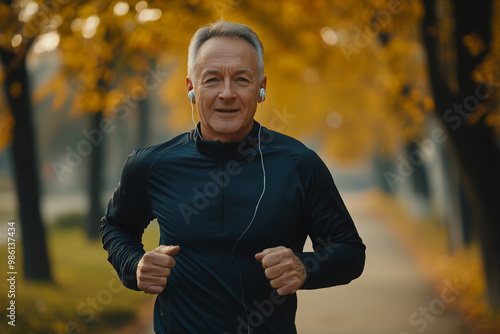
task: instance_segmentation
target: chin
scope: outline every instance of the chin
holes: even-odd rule
[[[239,132],[243,130],[242,126],[238,124],[237,125],[229,124],[219,124],[213,127],[213,129],[218,133],[226,135],[238,134]]]
[[[221,122],[217,124],[213,124],[212,129],[217,133],[220,135],[225,136],[232,136],[236,137],[245,136],[247,135],[247,132],[251,131],[251,127],[247,124],[243,124],[239,122]]]

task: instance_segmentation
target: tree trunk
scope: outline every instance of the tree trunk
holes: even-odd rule
[[[452,152],[459,166],[467,196],[474,214],[474,223],[478,232],[487,287],[487,294],[490,305],[500,310],[500,244],[496,240],[500,234],[500,211],[497,206],[500,201],[500,156],[492,130],[481,120],[473,124],[467,122],[468,115],[477,108],[477,101],[484,100],[488,89],[496,89],[490,85],[479,85],[473,81],[472,74],[477,65],[481,62],[488,51],[491,40],[491,24],[492,0],[473,2],[460,0],[455,2],[455,26],[454,39],[457,57],[457,74],[459,91],[455,95],[449,90],[441,72],[438,55],[439,47],[437,37],[437,19],[435,13],[435,2],[431,0],[424,0],[425,14],[422,25],[424,44],[427,50],[428,67],[431,86],[436,104],[436,110],[447,133]],[[464,37],[472,33],[477,34],[485,45],[485,50],[475,55],[471,54],[464,44]]]
[[[470,203],[467,198],[467,195],[462,182],[459,182],[459,191],[460,215],[461,219],[460,223],[462,228],[462,241],[464,245],[470,245],[474,239],[474,233],[472,229],[471,222],[473,218]]]
[[[89,191],[90,207],[86,227],[87,236],[89,240],[94,240],[98,238],[99,234],[100,219],[101,219],[104,213],[101,203],[101,187],[103,179],[102,175],[103,165],[103,156],[104,134],[102,139],[98,144],[93,146],[93,150],[89,160],[90,165],[89,168]],[[100,125],[103,118],[102,112],[97,112],[91,116],[91,129],[100,129]]]
[[[17,191],[18,207],[20,220],[22,243],[24,276],[28,279],[51,281],[52,279],[46,241],[45,231],[40,212],[40,196],[39,181],[31,106],[25,56],[0,50],[0,54],[6,73],[5,87],[9,105],[15,121],[13,132],[12,150],[15,182]]]
[[[473,217],[470,212],[470,208],[471,206],[464,188],[463,181],[459,170],[453,168],[455,161],[453,161],[448,151],[445,151],[442,159],[444,165],[446,182],[446,188],[449,193],[445,195],[447,202],[447,212],[445,221],[448,228],[449,246],[450,251],[453,252],[460,250],[471,243],[473,235],[472,231],[473,225],[472,221]]]

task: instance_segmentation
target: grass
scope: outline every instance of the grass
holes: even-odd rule
[[[443,287],[443,283],[446,279],[451,282],[455,280],[466,287],[454,304],[450,305],[462,313],[471,325],[475,334],[493,334],[500,333],[500,312],[489,309],[486,299],[486,290],[480,250],[477,244],[470,245],[462,249],[451,252],[448,243],[447,230],[434,219],[419,219],[410,217],[404,207],[396,199],[375,192],[372,197],[372,210],[385,221],[405,249],[413,254],[419,266],[433,284],[438,297]]]
[[[137,307],[153,297],[143,293],[124,288],[111,265],[107,261],[107,254],[103,249],[100,241],[88,241],[82,229],[65,222],[63,227],[52,228],[48,232],[48,240],[54,283],[42,283],[25,280],[22,276],[21,267],[21,246],[19,241],[16,246],[16,268],[18,272],[16,286],[16,327],[8,326],[5,320],[5,307],[2,306],[0,328],[0,333],[40,333],[53,334],[110,333],[134,319]],[[158,245],[158,224],[152,223],[144,235],[145,250],[152,250]],[[0,305],[8,305],[7,286],[0,294]],[[7,259],[7,245],[3,244],[0,249]]]

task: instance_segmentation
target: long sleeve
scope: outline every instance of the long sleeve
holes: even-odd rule
[[[140,151],[136,150],[128,158],[123,167],[119,183],[110,200],[105,215],[101,220],[100,232],[102,237],[103,247],[108,253],[108,260],[116,270],[123,284],[130,289],[138,290],[136,275],[137,265],[145,252],[142,242],[142,236],[146,227],[153,218],[149,206],[147,198],[147,166],[140,158]]]
[[[311,155],[307,161],[307,167],[300,168],[301,177],[305,188],[307,201],[306,216],[307,232],[313,243],[314,252],[295,253],[303,261],[308,277],[301,289],[314,289],[349,283],[352,280],[360,276],[364,268],[365,256],[365,247],[343,202],[328,169],[321,159],[312,151]]]

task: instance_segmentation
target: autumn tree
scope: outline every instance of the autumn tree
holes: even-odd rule
[[[8,110],[2,110],[3,117],[8,119],[12,116],[13,122],[12,132],[8,131],[7,134],[12,136],[12,158],[14,169],[14,177],[18,202],[18,210],[21,224],[24,274],[26,278],[38,280],[51,280],[52,278],[45,236],[45,231],[40,212],[40,188],[37,161],[31,99],[29,88],[29,78],[26,67],[26,58],[37,36],[44,31],[46,22],[52,14],[48,8],[34,2],[23,7],[19,1],[1,1],[0,6],[0,57],[3,65],[5,93],[8,106]],[[4,116],[9,112],[11,116]],[[8,137],[2,139],[8,141]]]
[[[422,22],[423,41],[426,47],[430,81],[436,106],[436,111],[445,128],[465,186],[467,197],[473,208],[475,223],[481,247],[489,301],[491,306],[500,309],[500,244],[497,239],[500,234],[500,212],[497,207],[500,202],[500,157],[498,145],[498,135],[495,131],[495,125],[498,126],[498,44],[493,43],[493,26],[492,16],[494,12],[493,0],[441,2],[424,0],[425,16]],[[449,4],[450,12],[439,15],[436,6]],[[453,27],[443,25],[447,14]],[[485,61],[490,66],[479,68]]]
[[[147,75],[156,75],[154,84],[159,85],[166,78],[154,68],[154,63],[149,60],[159,57],[159,51],[164,51],[166,36],[173,44],[183,36],[164,34],[168,30],[181,24],[188,25],[192,7],[180,1],[166,8],[165,3],[158,1],[164,10],[153,7],[144,1],[117,2],[105,1],[60,1],[39,2],[1,1],[0,6],[0,54],[3,66],[3,82],[6,89],[6,104],[9,108],[1,108],[2,133],[0,146],[4,147],[12,140],[13,162],[23,236],[24,271],[27,278],[51,280],[44,226],[40,213],[40,193],[31,103],[28,74],[26,70],[26,57],[38,37],[48,36],[61,40],[59,49],[63,65],[61,71],[37,92],[37,101],[48,95],[54,95],[53,106],[55,110],[61,108],[66,100],[73,96],[72,114],[93,114],[92,130],[101,128],[105,113],[111,118],[116,116],[113,111],[118,111],[120,104],[130,101],[130,95],[137,94],[133,103],[143,103],[146,98],[143,81]],[[97,237],[99,220],[103,213],[99,203],[103,144],[94,146],[90,161],[93,173],[89,178],[92,210],[86,226],[90,237]],[[63,177],[69,166],[54,166],[54,172]],[[185,20],[175,16],[181,12]],[[71,95],[72,87],[76,87],[76,93]],[[120,74],[115,75],[113,69]]]
[[[76,6],[71,16],[65,18],[57,30],[61,40],[58,50],[62,67],[53,79],[35,93],[38,101],[52,94],[54,101],[65,101],[71,98],[71,115],[89,115],[92,119],[90,130],[85,131],[95,136],[88,159],[89,165],[89,189],[90,207],[86,223],[87,236],[91,239],[97,238],[100,219],[104,212],[101,206],[100,194],[103,181],[102,172],[105,136],[100,129],[118,118],[123,120],[132,112],[139,113],[139,147],[145,144],[145,139],[147,135],[148,107],[147,99],[151,92],[165,82],[169,76],[167,67],[171,65],[160,62],[163,54],[176,54],[179,49],[179,42],[184,40],[182,35],[169,33],[174,30],[183,31],[197,19],[193,15],[193,7],[183,1],[174,1],[167,4],[162,1],[83,1],[80,5]],[[72,170],[60,162],[53,162],[53,168],[58,177],[63,177]],[[205,10],[197,7],[197,14],[202,15]],[[65,89],[69,82],[74,90]],[[55,108],[63,105],[59,103]]]

